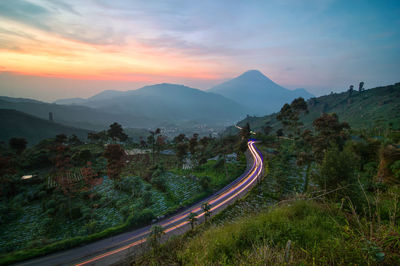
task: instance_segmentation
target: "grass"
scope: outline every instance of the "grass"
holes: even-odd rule
[[[354,227],[350,224],[349,219],[344,212],[334,208],[332,205],[310,200],[301,200],[293,199],[290,203],[280,204],[263,211],[247,216],[243,216],[232,222],[226,222],[219,225],[212,220],[211,224],[202,225],[180,237],[173,238],[158,249],[156,253],[150,252],[134,261],[133,265],[156,265],[160,263],[165,263],[169,265],[376,265],[382,262],[379,256],[385,256],[384,265],[397,265],[400,261],[398,249],[394,251],[395,233],[385,241],[393,246],[383,249],[376,243],[363,238],[362,234],[352,231]]]
[[[332,248],[326,249],[325,247],[338,246],[339,242],[340,230],[336,222],[331,219],[324,209],[317,205],[309,202],[300,201],[288,206],[280,207],[268,212],[253,216],[243,218],[236,222],[222,227],[220,226],[213,227],[202,234],[192,239],[185,249],[177,254],[185,264],[197,265],[220,264],[233,264],[239,261],[245,262],[253,259],[252,255],[256,250],[268,248],[280,250],[284,249],[288,241],[291,240],[295,249],[301,249],[308,250],[309,255],[306,253],[301,257],[305,260],[308,256],[324,258],[328,264],[335,263],[332,254]],[[255,261],[257,265],[263,261]]]

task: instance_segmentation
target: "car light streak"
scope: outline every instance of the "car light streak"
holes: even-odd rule
[[[216,210],[230,201],[234,198],[238,196],[244,191],[250,187],[253,183],[257,181],[262,172],[263,168],[263,160],[260,153],[256,149],[254,145],[255,141],[251,140],[248,143],[248,147],[253,157],[254,162],[251,168],[248,173],[242,180],[226,191],[216,197],[209,202],[212,207],[210,211]],[[198,218],[204,216],[205,212],[202,211],[201,207],[195,207],[192,209],[190,209],[182,214],[165,222],[161,222],[159,225],[165,228],[164,232],[167,233],[184,226],[190,222],[186,219],[190,212],[196,213],[200,211],[200,212],[197,216]],[[147,241],[147,238],[143,238],[124,246],[111,251],[109,251],[90,259],[75,265],[80,266],[88,264],[130,248],[143,243]],[[125,242],[130,241],[136,238],[139,238],[150,233],[150,230],[146,230],[146,231],[124,241]],[[179,221],[183,221],[176,225],[166,228],[168,226]],[[218,203],[213,206],[212,206],[213,203]]]

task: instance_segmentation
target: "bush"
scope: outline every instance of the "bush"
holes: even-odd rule
[[[56,201],[54,199],[50,199],[45,205],[47,210],[50,209],[51,209],[56,207]]]
[[[165,192],[167,189],[166,185],[166,181],[164,177],[161,176],[157,176],[152,178],[152,184],[158,189],[163,192]]]
[[[77,206],[75,208],[74,206],[71,210],[71,218],[74,219],[80,218],[82,215],[81,208]]]
[[[38,197],[41,198],[45,198],[47,196],[47,192],[45,191],[41,191],[38,193]]]
[[[131,226],[138,226],[148,224],[152,221],[155,217],[153,213],[150,209],[145,209],[141,211],[134,215],[132,219],[127,221]]]
[[[144,207],[148,207],[148,206],[152,205],[153,202],[152,197],[152,192],[150,191],[145,191],[142,196],[143,203]]]
[[[320,187],[327,190],[327,191],[335,189],[339,186],[344,187],[347,185],[351,185],[356,183],[355,171],[357,163],[354,154],[350,151],[346,149],[340,151],[337,147],[333,147],[325,152],[325,155],[321,165],[318,170],[314,177]]]
[[[54,208],[48,208],[46,212],[46,214],[52,216],[56,214],[56,209]]]
[[[200,184],[203,189],[204,190],[208,191],[210,188],[211,182],[211,178],[209,176],[205,176],[200,179]]]

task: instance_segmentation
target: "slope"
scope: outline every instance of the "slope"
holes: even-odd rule
[[[303,116],[301,120],[306,128],[312,128],[312,122],[323,113],[337,113],[341,121],[348,122],[352,128],[356,129],[377,128],[384,128],[391,125],[395,128],[400,128],[400,82],[392,85],[374,88],[360,92],[354,91],[351,97],[348,91],[340,93],[335,93],[328,95],[310,99],[307,101],[309,113]],[[237,123],[244,126],[248,121],[253,131],[262,131],[268,122],[272,128],[273,132],[282,127],[281,123],[276,120],[276,113],[261,117],[249,117]],[[232,127],[228,127],[224,134],[237,134],[237,129]]]
[[[43,139],[53,137],[58,134],[62,133],[68,135],[76,134],[80,139],[85,139],[90,131],[82,129],[70,127],[59,124],[35,117],[19,111],[7,109],[0,109],[0,124],[2,125],[2,129],[0,132],[0,140],[3,141],[8,142],[10,138],[15,137],[24,138],[28,141],[28,145],[32,145],[38,142]]]
[[[0,100],[0,108],[7,109],[13,109],[44,119],[48,119],[49,112],[52,112],[54,117],[54,121],[61,124],[92,130],[100,130],[105,128],[114,122],[117,122],[127,127],[135,127],[137,128],[150,126],[158,122],[143,116],[139,117],[134,115],[127,114],[123,115],[113,113],[109,113],[102,110],[98,110],[84,106],[74,105],[67,105],[51,104],[38,101],[34,101],[29,99],[19,99],[6,97],[2,97]]]

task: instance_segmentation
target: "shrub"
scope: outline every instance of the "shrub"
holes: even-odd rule
[[[205,189],[206,191],[209,190],[211,183],[211,178],[209,176],[205,176],[200,179],[200,184],[204,191]]]
[[[152,197],[152,192],[150,191],[145,191],[142,196],[143,203],[144,207],[148,207],[148,206],[152,205],[153,202]]]
[[[166,181],[164,177],[161,176],[157,176],[152,178],[152,184],[158,189],[163,192],[165,192],[167,189],[166,185]]]
[[[47,195],[46,191],[41,191],[38,193],[38,197],[41,198],[45,198]]]
[[[53,199],[49,199],[51,200],[47,201],[46,205],[46,209],[51,209],[56,207],[56,201]]]
[[[71,218],[74,219],[80,218],[82,215],[81,208],[77,206],[75,208],[74,206],[71,210]]]
[[[345,149],[341,152],[337,147],[333,147],[325,152],[325,155],[321,165],[318,170],[314,177],[320,187],[325,189],[329,191],[335,189],[339,186],[343,187],[349,185],[356,183],[355,173],[356,165],[356,159],[353,153]]]

